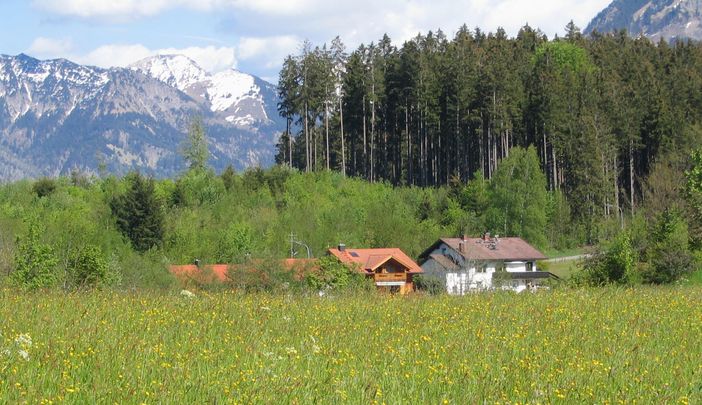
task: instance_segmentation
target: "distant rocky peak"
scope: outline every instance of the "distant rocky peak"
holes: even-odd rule
[[[183,55],[158,55],[143,59],[131,65],[131,69],[140,71],[165,83],[182,91],[208,78],[209,74],[194,61]]]
[[[702,0],[615,0],[592,20],[586,29],[586,33],[597,31],[601,33],[607,33],[624,29],[628,31],[630,35],[635,36],[643,35],[654,41],[662,39],[669,40],[682,40],[687,39],[702,40]]]

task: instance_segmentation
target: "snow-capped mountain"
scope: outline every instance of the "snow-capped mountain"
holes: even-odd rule
[[[249,128],[258,124],[268,124],[272,121],[269,115],[276,116],[275,105],[265,102],[268,98],[275,97],[275,87],[251,75],[232,69],[214,74],[210,74],[200,67],[193,61],[183,55],[160,55],[144,59],[132,65],[131,68],[142,72],[179,89],[194,99],[208,106],[211,112],[230,123],[242,128]]]
[[[655,42],[661,39],[669,40],[688,39],[702,40],[702,0],[615,0],[592,20],[584,32],[589,33],[595,31],[606,33],[618,30],[625,29],[633,36],[644,35]]]
[[[208,132],[212,165],[218,170],[230,164],[240,169],[253,165],[267,165],[272,163],[277,138],[284,125],[275,113],[277,102],[275,88],[262,80],[233,70],[213,75],[207,73],[187,58],[180,56],[157,57],[142,61],[130,68],[105,69],[79,65],[63,59],[41,61],[22,54],[17,56],[0,55],[0,180],[64,174],[74,169],[93,172],[103,163],[110,171],[121,173],[134,169],[160,176],[174,175],[186,167],[177,150],[186,136],[190,121],[195,114],[202,116]]]

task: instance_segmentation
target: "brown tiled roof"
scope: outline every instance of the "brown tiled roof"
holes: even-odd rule
[[[461,238],[443,238],[440,240],[456,251],[460,253],[468,260],[487,260],[518,261],[541,260],[546,259],[546,256],[522,239],[517,237],[508,237],[504,238],[499,238],[495,245],[489,240],[485,240],[481,238],[467,238],[465,242],[465,247],[464,251],[460,251],[460,244],[464,240]]]
[[[329,249],[329,253],[338,258],[342,263],[358,265],[360,270],[367,272],[372,272],[380,266],[392,259],[408,269],[408,273],[422,273],[423,271],[419,265],[401,250],[397,248],[363,249],[353,249],[347,248],[342,251],[336,248]]]

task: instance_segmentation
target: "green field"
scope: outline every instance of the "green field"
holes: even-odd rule
[[[118,293],[98,292],[70,295],[55,293],[20,294],[6,290],[0,292],[1,341],[5,349],[0,366],[0,403],[325,403],[605,403],[618,401],[648,403],[700,403],[702,399],[702,290],[698,288],[639,288],[635,289],[569,290],[517,295],[505,293],[471,295],[463,298],[414,296],[407,298],[374,295],[326,297],[306,297],[199,293],[192,299],[173,293]]]

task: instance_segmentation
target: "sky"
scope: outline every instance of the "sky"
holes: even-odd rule
[[[279,69],[286,55],[297,53],[304,39],[320,45],[339,35],[349,51],[378,39],[386,32],[397,46],[416,35],[440,28],[450,39],[462,24],[491,33],[501,26],[512,37],[525,24],[541,29],[547,36],[563,35],[565,25],[572,19],[581,29],[612,0],[340,0],[336,1],[322,0],[0,0],[0,13],[3,17],[0,29],[0,54],[13,55],[24,53],[40,59],[65,58],[75,62],[103,67],[126,66],[148,56],[159,54],[185,54],[211,73],[233,68],[276,82]]]

